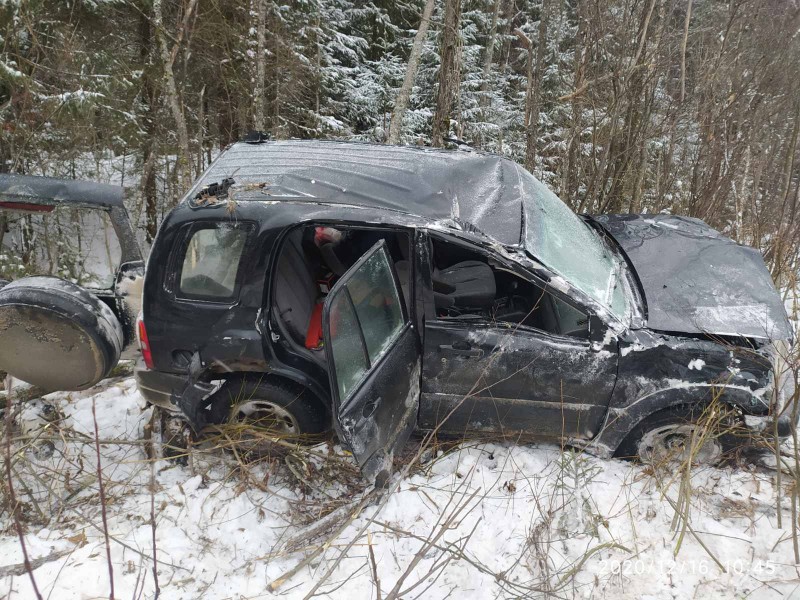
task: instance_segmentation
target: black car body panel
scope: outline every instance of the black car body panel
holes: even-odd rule
[[[648,416],[658,411],[676,406],[706,406],[717,400],[736,407],[744,414],[765,417],[771,413],[773,400],[772,361],[772,347],[767,345],[760,348],[712,339],[666,334],[643,329],[627,331],[619,337],[619,367],[614,390],[599,434],[589,445],[600,454],[612,454],[632,428]]]
[[[516,328],[480,324],[470,328],[440,321],[427,324],[422,388],[424,400],[420,416],[420,427],[461,435],[471,432],[502,432],[508,436],[587,439],[597,432],[604,417],[614,388],[618,359],[616,352],[591,350],[589,341],[551,335],[527,328]]]
[[[337,417],[326,362],[292,348],[273,304],[276,266],[283,246],[295,228],[311,226],[357,227],[410,234],[414,242],[409,321],[419,333],[422,374],[413,372],[410,344],[402,357],[409,371],[402,376],[420,380],[418,427],[451,433],[490,432],[516,438],[561,439],[609,456],[637,423],[656,411],[679,404],[704,404],[717,397],[751,415],[770,414],[771,354],[762,330],[743,319],[708,330],[709,323],[677,314],[692,307],[691,291],[699,291],[698,305],[746,306],[761,301],[775,325],[773,333],[787,334],[785,314],[758,253],[742,248],[697,222],[658,218],[656,227],[638,217],[597,217],[595,221],[613,237],[629,261],[631,281],[641,281],[641,295],[631,291],[632,313],[619,318],[532,257],[523,248],[524,217],[518,166],[503,158],[476,153],[447,152],[356,143],[288,141],[254,145],[237,144],[225,151],[163,222],[149,257],[142,308],[156,370],[140,372],[141,391],[150,400],[182,411],[199,428],[215,382],[236,373],[287,379],[310,390]],[[587,337],[569,337],[526,328],[441,320],[435,311],[431,239],[439,237],[486,255],[489,262],[528,281],[586,315],[589,325]],[[222,303],[180,296],[177,291],[179,261],[188,233],[200,227],[230,227],[232,223],[248,229],[235,295]],[[716,260],[718,246],[740,257],[721,264],[753,279],[730,296],[724,295],[720,271],[690,263],[689,252],[709,253]],[[380,444],[392,439],[386,423],[374,423]],[[646,272],[660,252],[667,269]],[[208,185],[234,179],[210,195]],[[655,239],[656,249],[644,251],[647,236]]]
[[[773,340],[790,338],[791,330],[782,301],[776,290],[759,250],[736,243],[697,219],[667,215],[600,215],[592,218],[620,245],[630,262],[642,287],[647,307],[647,326],[651,329],[668,332],[737,336]]]

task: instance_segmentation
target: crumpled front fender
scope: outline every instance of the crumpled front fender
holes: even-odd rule
[[[769,412],[768,403],[748,389],[717,384],[683,384],[683,385],[662,389],[646,395],[623,407],[611,407],[608,411],[603,425],[597,436],[583,447],[588,451],[603,456],[613,456],[620,444],[631,431],[645,419],[656,412],[672,407],[684,405],[703,406],[717,399],[741,410],[746,414],[765,415]]]

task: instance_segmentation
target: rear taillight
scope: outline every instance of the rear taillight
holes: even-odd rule
[[[154,366],[151,349],[144,322],[140,315],[137,321],[137,328],[140,348],[144,362],[147,368],[153,370]]]

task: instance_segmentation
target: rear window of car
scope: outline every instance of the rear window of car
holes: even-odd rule
[[[41,211],[0,210],[0,279],[13,280],[28,276],[43,275],[59,277],[90,289],[107,289],[113,287],[117,271],[121,261],[121,247],[108,212],[100,209],[77,208],[67,205],[41,205]]]
[[[224,301],[233,299],[237,292],[237,284],[241,259],[250,229],[250,224],[232,223],[216,223],[196,230],[190,235],[183,258],[178,290],[180,296],[192,299],[202,299],[216,301]]]

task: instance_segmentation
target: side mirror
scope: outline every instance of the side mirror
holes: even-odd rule
[[[598,352],[603,349],[605,342],[605,338],[608,327],[597,315],[590,315],[588,320],[589,328],[589,336],[590,346],[593,351]]]

